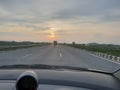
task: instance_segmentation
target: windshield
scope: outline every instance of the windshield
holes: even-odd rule
[[[78,67],[87,68],[93,70],[98,70],[106,72],[114,72],[120,68],[120,0],[0,0],[0,66],[9,65],[30,65],[41,64],[50,65],[65,66]]]

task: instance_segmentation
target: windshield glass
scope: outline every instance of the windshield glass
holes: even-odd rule
[[[43,64],[49,65],[68,66],[79,67],[108,72],[114,72],[120,68],[120,0],[0,0],[0,66],[7,65],[17,65],[22,64],[26,65]]]

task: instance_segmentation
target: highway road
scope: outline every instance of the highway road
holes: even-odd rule
[[[120,64],[115,63],[108,60],[106,60],[96,56],[90,54],[85,51],[78,49],[66,46],[58,45],[56,46],[50,45],[46,46],[34,47],[33,48],[21,49],[9,51],[1,51],[0,54],[0,65],[5,65],[22,64],[43,64],[54,65],[71,66],[83,67],[91,69],[96,69],[105,71],[112,72],[119,68],[120,68]]]

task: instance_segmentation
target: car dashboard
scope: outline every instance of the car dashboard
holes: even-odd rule
[[[2,69],[4,70],[0,70],[0,90],[120,90],[120,80],[113,76],[113,75],[102,73],[88,71],[84,71],[64,70],[49,70],[29,69],[31,70],[27,69]]]

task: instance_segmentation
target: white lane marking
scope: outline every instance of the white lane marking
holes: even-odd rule
[[[59,57],[62,57],[62,53],[58,54],[61,56]]]
[[[28,54],[24,56],[22,57],[25,58],[31,56],[33,54]]]
[[[26,54],[26,55],[22,57],[17,59],[18,63],[21,59],[22,60],[32,55],[33,54]]]

